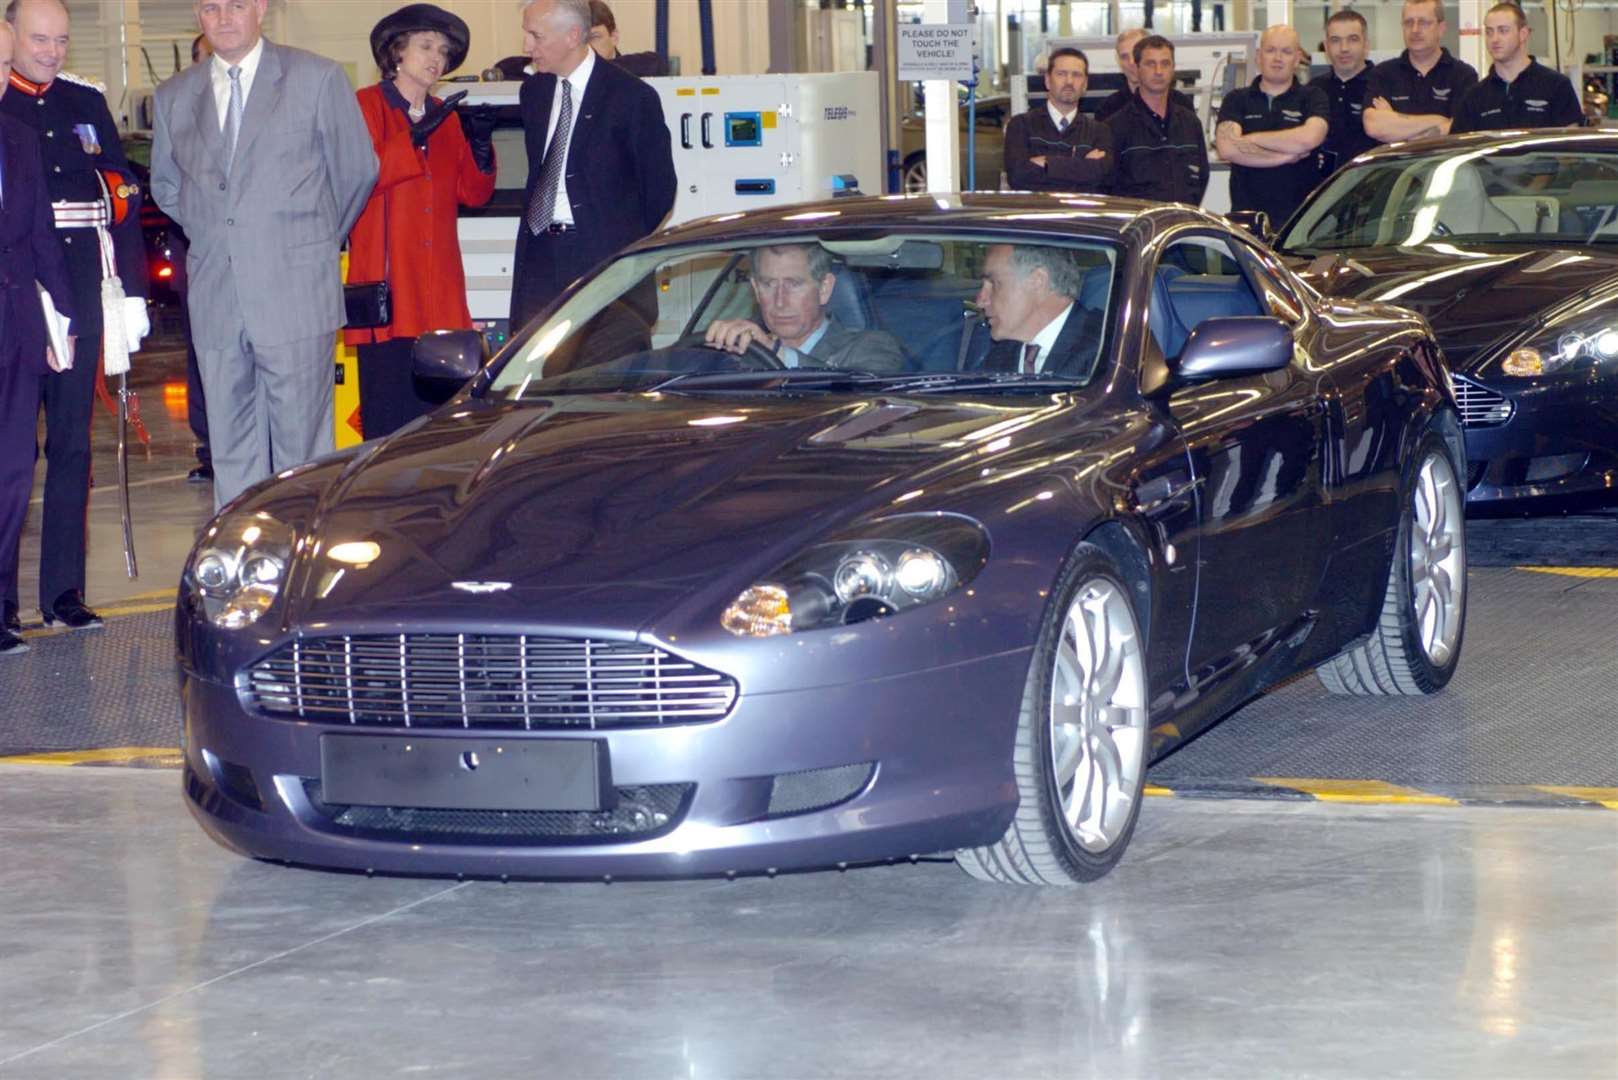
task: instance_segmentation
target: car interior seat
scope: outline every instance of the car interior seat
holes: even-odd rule
[[[1180,266],[1160,266],[1155,276],[1148,312],[1148,325],[1164,357],[1171,360],[1181,354],[1191,331],[1209,318],[1264,315],[1258,298],[1244,276],[1239,273],[1225,274],[1188,274]]]
[[[1439,197],[1435,225],[1441,225],[1453,234],[1513,234],[1520,231],[1516,220],[1506,213],[1489,198],[1481,173],[1474,162],[1460,162],[1453,172],[1449,188]],[[1435,169],[1434,180],[1439,177]]]
[[[825,310],[830,317],[849,330],[862,330],[879,328],[868,284],[860,271],[844,267],[837,267],[835,271],[835,285]]]

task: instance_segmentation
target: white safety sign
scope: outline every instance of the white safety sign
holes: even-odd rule
[[[975,26],[969,23],[959,24],[902,24],[898,26],[896,57],[899,81],[942,80],[969,81],[973,76],[973,60],[975,48]]]

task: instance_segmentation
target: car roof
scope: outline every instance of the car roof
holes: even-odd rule
[[[1435,156],[1482,149],[1507,148],[1514,150],[1552,150],[1576,148],[1580,152],[1618,152],[1618,130],[1571,127],[1567,128],[1497,131],[1441,136],[1396,143],[1374,148],[1356,157],[1354,163]]]
[[[839,232],[904,231],[1021,233],[1051,237],[1119,240],[1143,227],[1152,233],[1185,221],[1227,227],[1221,219],[1191,206],[1108,196],[971,192],[963,193],[847,197],[702,218],[656,233],[636,247],[711,241],[734,241],[769,235]]]

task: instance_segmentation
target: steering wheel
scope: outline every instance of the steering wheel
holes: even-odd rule
[[[746,348],[739,354],[730,352],[707,342],[703,333],[697,332],[685,336],[675,343],[677,347],[699,347],[713,350],[734,358],[738,363],[739,370],[785,370],[786,366],[783,360],[773,351],[758,340],[750,340]],[[742,360],[751,360],[751,364],[741,364]]]
[[[1435,219],[1432,228],[1432,234],[1435,236],[1444,237],[1454,235],[1453,230],[1440,220]]]

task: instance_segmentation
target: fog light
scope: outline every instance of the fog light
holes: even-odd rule
[[[1506,374],[1516,376],[1536,376],[1544,373],[1544,362],[1541,353],[1532,347],[1525,347],[1514,350],[1505,360],[1502,367]]]
[[[766,637],[790,633],[792,617],[788,595],[784,589],[773,585],[762,585],[748,588],[722,612],[721,625],[728,631],[738,636]]]

